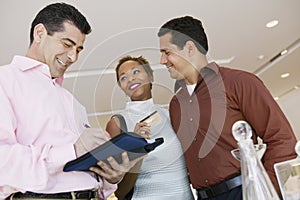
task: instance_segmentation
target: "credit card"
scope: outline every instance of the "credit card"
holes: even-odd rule
[[[150,126],[152,126],[160,122],[161,122],[162,119],[161,118],[160,114],[156,111],[153,112],[141,120],[139,121],[141,122],[145,122]]]

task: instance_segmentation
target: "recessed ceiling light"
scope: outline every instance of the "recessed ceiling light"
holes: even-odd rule
[[[291,73],[283,73],[282,75],[281,73],[281,78],[286,78],[291,75],[289,74]]]
[[[261,60],[266,56],[262,55],[259,55],[257,58],[260,60]]]
[[[278,25],[279,21],[277,20],[273,20],[269,22],[265,25],[267,26],[265,27],[270,28],[277,26],[275,25]]]
[[[274,97],[274,100],[277,100],[275,101],[279,100],[279,97]]]
[[[279,54],[283,55],[287,53],[289,51],[285,49],[286,50],[284,50]]]
[[[294,89],[297,89],[295,90],[299,89],[299,87],[297,84],[295,87],[294,85]]]

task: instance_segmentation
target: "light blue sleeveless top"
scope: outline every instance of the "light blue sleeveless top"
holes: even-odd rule
[[[150,142],[156,138],[160,137],[164,137],[164,143],[148,154],[148,155],[143,161],[138,178],[135,185],[134,191],[133,200],[167,200],[171,199],[182,200],[190,200],[194,199],[190,186],[182,150],[180,143],[170,124],[169,115],[167,110],[158,106],[153,103],[153,98],[145,101],[138,101],[128,102],[126,105],[126,109],[121,113],[124,117],[127,124],[128,131],[132,132],[137,122],[139,121],[154,111],[157,110],[161,117],[161,122],[152,126],[151,131]]]

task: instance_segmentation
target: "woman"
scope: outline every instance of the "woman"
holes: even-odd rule
[[[143,137],[150,140],[160,137],[164,137],[164,143],[148,155],[143,161],[139,171],[138,177],[135,183],[133,193],[132,199],[137,200],[153,199],[158,200],[170,199],[185,200],[194,199],[190,187],[183,155],[180,144],[172,128],[169,120],[168,111],[153,103],[152,92],[153,72],[147,60],[142,57],[135,57],[127,56],[120,59],[116,69],[116,75],[118,84],[125,94],[130,97],[131,101],[126,104],[125,110],[121,113],[124,117],[127,125],[128,131],[138,133]],[[119,122],[116,118],[112,118],[108,123],[106,129],[113,137],[120,133]],[[154,111],[157,111],[156,118],[150,126],[149,122],[139,122]]]

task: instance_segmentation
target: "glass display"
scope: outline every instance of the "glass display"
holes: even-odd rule
[[[283,199],[286,200],[299,200],[300,198],[300,141],[298,141],[295,147],[295,152],[296,152],[298,156],[296,159],[288,160],[283,162],[277,163],[274,165],[275,171],[280,188],[282,195]]]
[[[237,142],[239,149],[237,150],[233,150],[232,153],[236,159],[240,160],[241,164],[242,184],[243,196],[243,200],[251,200],[255,199],[266,200],[280,200],[277,193],[266,171],[261,162],[261,158],[266,148],[264,144],[255,146],[251,138],[252,134],[252,130],[249,124],[245,121],[237,121],[232,128],[232,133]],[[260,151],[260,155],[256,154]]]

